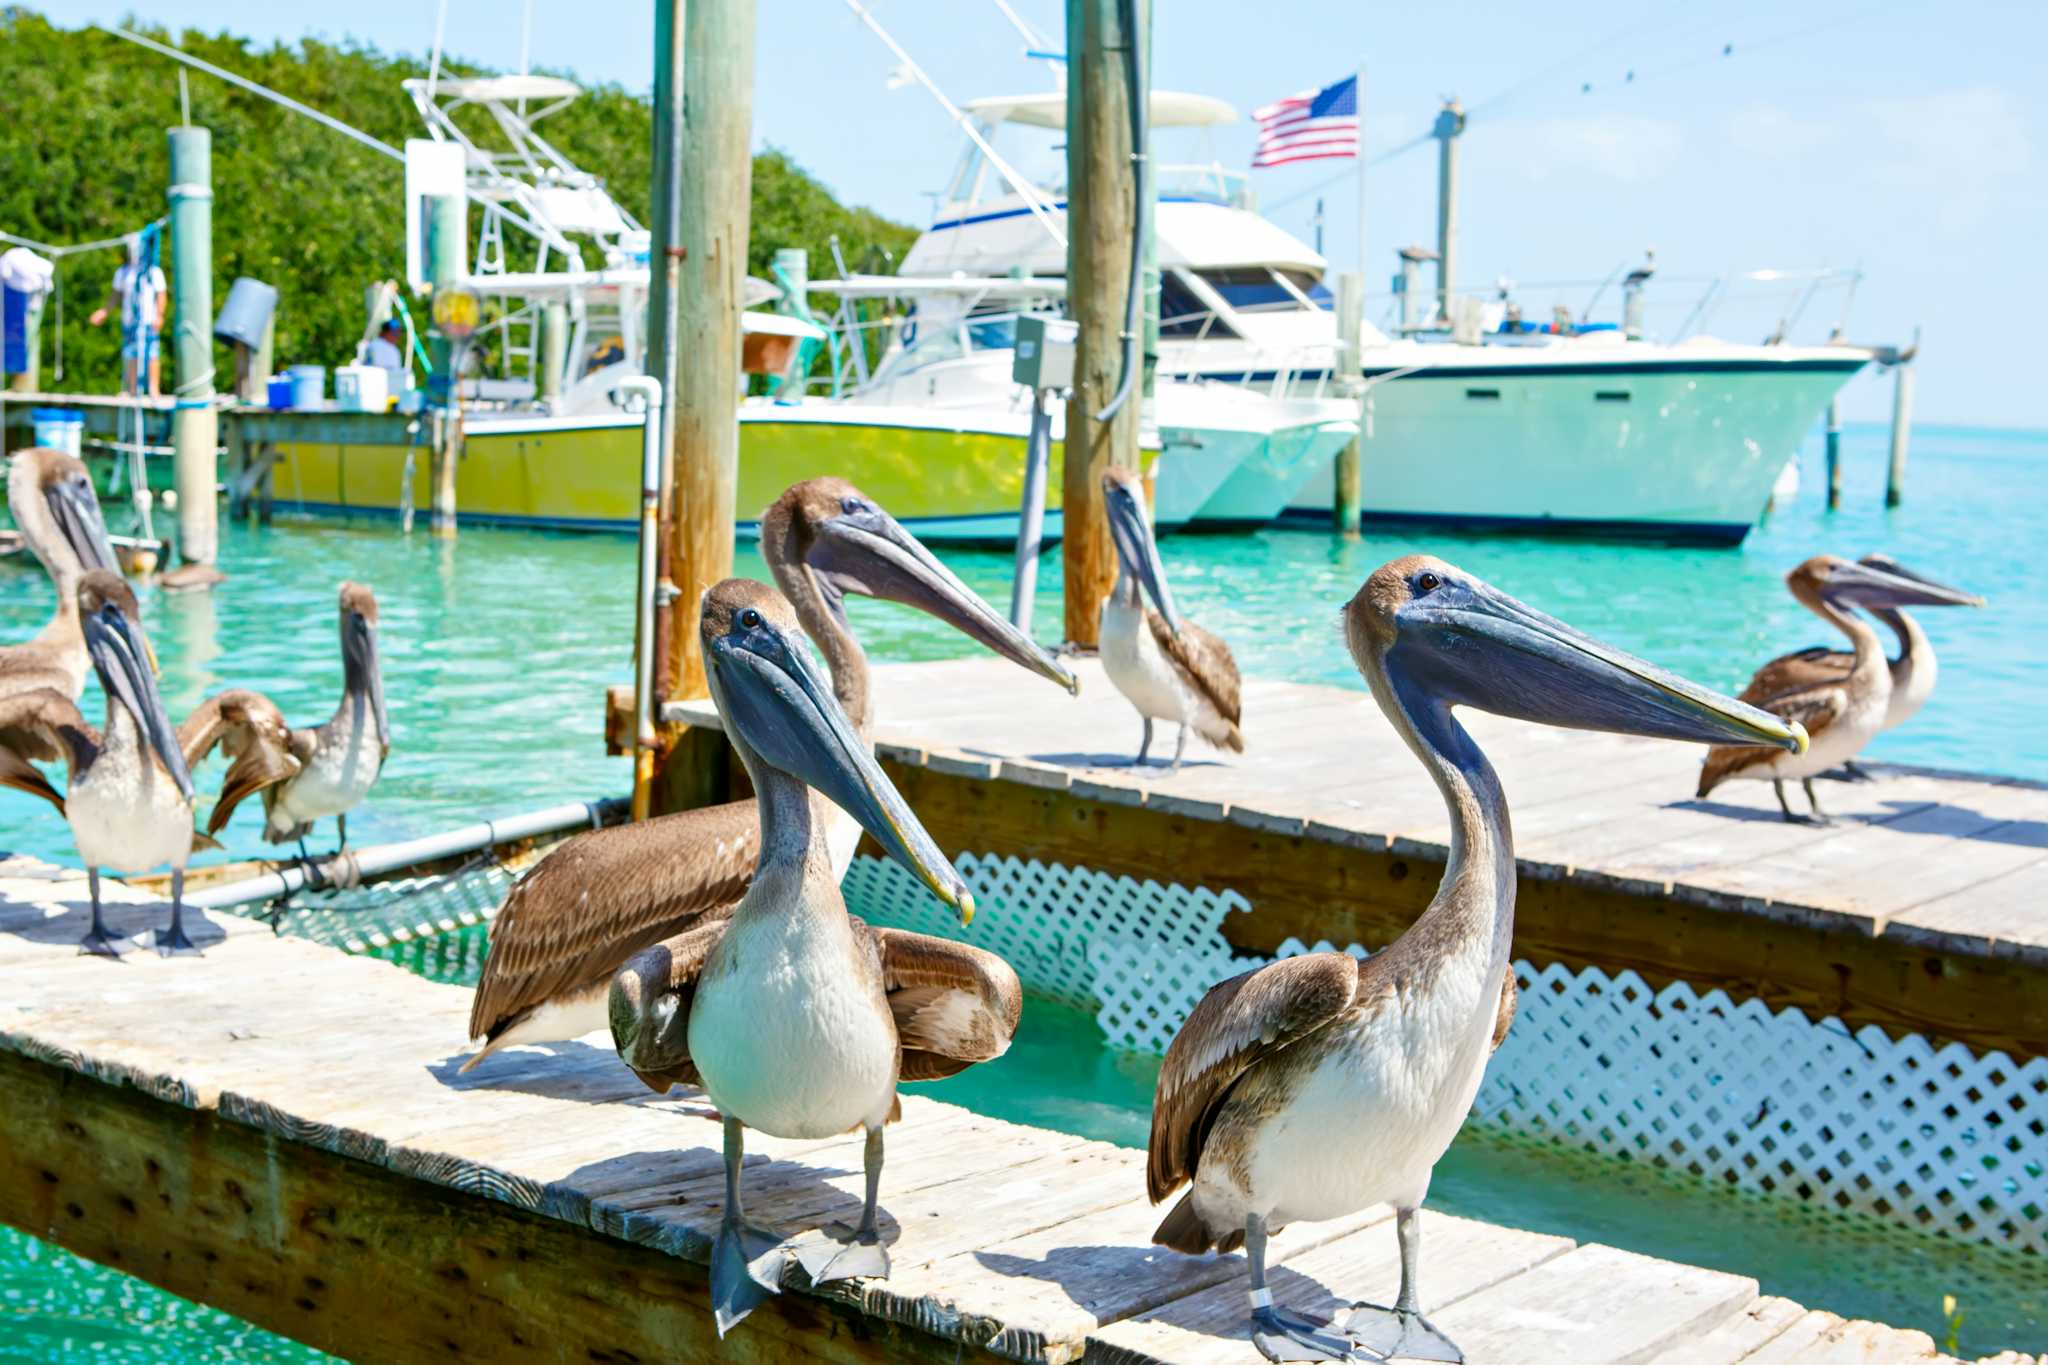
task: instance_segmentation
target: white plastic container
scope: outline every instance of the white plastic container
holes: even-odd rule
[[[337,405],[342,411],[365,412],[384,412],[389,406],[389,372],[380,367],[364,365],[338,366],[335,371],[335,394]]]
[[[319,410],[325,406],[325,388],[326,372],[325,367],[313,365],[293,365],[284,372],[291,378],[292,390],[292,407],[297,410]]]

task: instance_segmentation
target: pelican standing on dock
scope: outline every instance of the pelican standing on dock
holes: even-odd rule
[[[461,1068],[466,1071],[502,1046],[571,1040],[606,1026],[606,994],[615,971],[633,954],[685,930],[705,915],[724,916],[744,893],[757,859],[760,822],[754,802],[743,800],[587,833],[567,841],[519,880],[492,926],[489,954],[474,999],[469,1034],[486,1041]],[[864,738],[872,721],[873,702],[869,663],[844,614],[844,594],[855,593],[908,605],[938,618],[1003,657],[1074,692],[1079,684],[1054,658],[977,596],[892,517],[845,480],[827,476],[792,485],[763,513],[760,550],[782,592],[827,661],[835,699]],[[860,826],[854,818],[827,804],[823,815],[834,877],[844,876],[859,840]]]
[[[172,908],[169,926],[157,934],[155,948],[165,956],[197,953],[181,922],[184,869],[195,842],[192,768],[215,743],[227,743],[239,755],[228,776],[228,788],[267,781],[284,724],[275,707],[256,692],[225,692],[201,706],[182,735],[174,730],[155,684],[153,661],[132,592],[118,574],[96,569],[84,575],[78,590],[82,635],[106,697],[105,730],[95,732],[68,697],[48,688],[0,696],[0,782],[49,800],[66,818],[88,874],[93,919],[80,951],[109,957],[118,954],[118,937],[103,922],[99,890],[100,869],[137,873],[168,864],[171,869]],[[31,762],[64,762],[70,771],[67,789],[60,796]],[[261,730],[265,743],[250,738]]]
[[[379,606],[369,586],[345,581],[339,591],[340,646],[344,669],[342,694],[334,715],[319,727],[290,729],[284,748],[294,766],[291,776],[261,789],[265,818],[264,839],[270,843],[299,842],[301,851],[315,821],[332,817],[338,822],[339,851],[347,846],[346,815],[363,801],[378,779],[390,748],[390,731],[384,696],[378,641]],[[213,835],[226,825],[236,803],[223,797],[209,818],[206,831]]]
[[[1770,780],[1786,822],[1825,824],[1830,821],[1819,805],[1811,779],[1855,757],[1884,728],[1890,709],[1894,675],[1875,630],[1855,612],[1859,606],[1876,612],[1905,606],[1976,605],[1979,599],[1954,589],[1830,555],[1810,557],[1787,575],[1787,587],[1802,604],[1848,636],[1853,647],[1848,670],[1817,673],[1798,662],[1802,655],[1784,656],[1762,667],[1741,694],[1743,700],[1804,726],[1813,743],[1800,755],[1748,745],[1715,746],[1706,756],[1695,792],[1702,800],[1723,782],[1736,779]],[[1800,780],[1812,810],[1808,816],[1795,815],[1785,795],[1784,782]]]
[[[1870,613],[1889,627],[1899,642],[1900,653],[1889,661],[1892,692],[1879,733],[1896,728],[1920,712],[1938,681],[1937,661],[1933,647],[1917,621],[1899,606],[1873,606]],[[1827,646],[1816,646],[1777,658],[1760,670],[1750,689],[1769,695],[1812,683],[1841,680],[1854,670],[1854,654]],[[1865,567],[1959,594],[1955,600],[1940,605],[1984,606],[1983,597],[1965,595],[1929,577],[1905,568],[1889,555],[1878,553],[1863,556],[1858,562]],[[1849,775],[1861,781],[1869,776],[1851,759],[1842,765]],[[1755,701],[1746,691],[1743,699]]]
[[[1144,735],[1134,765],[1144,764],[1152,740],[1154,719],[1173,721],[1179,726],[1171,771],[1180,770],[1190,726],[1210,745],[1242,753],[1240,677],[1230,650],[1221,639],[1179,616],[1166,583],[1137,471],[1112,466],[1102,480],[1108,522],[1118,559],[1118,577],[1100,618],[1100,654],[1106,674],[1141,714]],[[1142,594],[1150,597],[1154,608],[1147,609]]]
[[[51,620],[33,640],[0,649],[0,694],[47,687],[74,701],[81,695],[92,667],[77,607],[79,581],[88,571],[117,569],[97,497],[85,465],[67,454],[50,448],[29,448],[13,454],[8,475],[9,505],[24,542],[46,571],[56,588],[57,604]]]
[[[1513,1011],[1512,942],[1517,873],[1505,795],[1495,772],[1452,711],[1462,705],[1537,723],[1699,742],[1740,741],[1800,750],[1806,741],[1798,727],[1607,647],[1438,559],[1412,555],[1379,568],[1343,610],[1347,645],[1380,707],[1439,787],[1453,824],[1448,864],[1431,905],[1401,938],[1362,962],[1341,951],[1294,956],[1220,983],[1197,1005],[1167,1051],[1155,1094],[1147,1176],[1154,1203],[1192,1183],[1153,1235],[1155,1242],[1188,1254],[1245,1246],[1249,1261],[1252,1341],[1273,1361],[1372,1359],[1390,1355],[1458,1362],[1462,1353],[1423,1317],[1418,1289],[1419,1215],[1434,1166],[1466,1118],[1489,1055],[1504,1036]],[[1403,1275],[1393,1307],[1358,1304],[1340,1325],[1316,1323],[1276,1308],[1266,1282],[1266,1238],[1288,1222],[1336,1218],[1382,1201],[1394,1204]]]
[[[878,843],[968,923],[975,909],[968,889],[882,772],[808,653],[793,607],[764,584],[728,579],[705,593],[699,627],[712,694],[758,794],[760,862],[731,918],[706,923],[637,955],[619,970],[608,997],[612,1033],[621,1057],[659,1091],[676,1081],[700,1085],[723,1116],[727,1198],[711,1264],[711,1294],[721,1334],[778,1288],[786,1253],[781,1238],[744,1222],[741,1185],[744,1128],[786,1138],[824,1138],[859,1127],[866,1131],[866,1191],[861,1222],[844,1237],[789,1248],[817,1282],[889,1274],[877,1213],[885,1124],[898,1116],[897,1082],[945,1077],[1006,1052],[1021,1012],[1021,983],[1002,959],[972,946],[902,931],[871,928],[848,916],[830,861],[823,815],[829,802],[852,815]]]

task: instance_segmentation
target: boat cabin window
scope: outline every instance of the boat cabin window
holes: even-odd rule
[[[1316,277],[1305,271],[1276,270],[1263,266],[1199,269],[1198,274],[1234,308],[1242,312],[1298,311],[1322,307],[1329,296]]]
[[[1160,336],[1168,338],[1235,338],[1237,334],[1194,293],[1176,271],[1168,270],[1161,273]]]

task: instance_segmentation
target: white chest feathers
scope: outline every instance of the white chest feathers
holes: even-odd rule
[[[374,726],[363,720],[360,724],[352,708],[346,706],[333,722],[321,732],[320,740],[298,775],[282,787],[271,811],[270,824],[282,830],[348,813],[363,801],[379,777],[384,754]]]
[[[1112,597],[1102,609],[1099,648],[1105,673],[1142,716],[1181,723],[1193,714],[1188,689],[1171,661],[1160,650],[1140,607]]]
[[[66,812],[81,859],[88,865],[120,872],[140,872],[164,866],[183,867],[189,857],[193,832],[193,807],[141,739],[139,729],[125,708],[113,707],[104,746],[96,761],[71,783],[66,795]]]
[[[752,1128],[785,1138],[822,1138],[885,1120],[893,1104],[899,1064],[899,1040],[878,978],[856,967],[854,932],[842,909],[834,907],[747,910],[744,906],[706,963],[692,1003],[688,1030],[689,1050],[715,1106]]]

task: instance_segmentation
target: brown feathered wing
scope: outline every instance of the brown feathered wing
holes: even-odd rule
[[[232,689],[208,699],[179,727],[178,740],[188,768],[196,768],[218,745],[231,762],[204,832],[210,836],[224,828],[240,801],[298,775],[302,759],[294,752],[293,735],[278,707],[263,694],[247,689]]]
[[[651,1043],[643,1040],[647,1055],[660,1063],[657,1069],[634,1071],[657,1094],[665,1094],[673,1084],[701,1088],[701,1078],[688,1052],[688,1020],[697,981],[708,958],[728,926],[730,905],[710,914],[688,930],[635,953],[618,971],[637,973],[643,989],[675,994],[678,998],[672,1026],[665,1036]]]
[[[878,949],[888,1003],[896,1024],[901,1050],[900,1080],[932,1080],[954,1075],[973,1064],[998,1058],[1008,1049],[1021,1016],[1022,986],[1014,970],[999,956],[971,945],[903,930],[863,926]]]
[[[66,801],[34,764],[40,762],[66,762],[74,774],[92,761],[100,739],[69,698],[53,688],[39,688],[0,696],[0,785],[23,791],[48,801],[62,814]]]
[[[519,879],[492,925],[488,955],[473,1001],[470,1036],[492,1041],[538,1006],[568,991],[605,986],[617,969],[636,953],[683,932],[706,913],[729,911],[747,889],[759,855],[759,813],[752,800],[696,809],[629,825],[587,832],[565,842]]]
[[[1186,620],[1176,636],[1160,612],[1147,608],[1146,622],[1159,649],[1190,686],[1206,699],[1217,715],[1215,720],[1197,721],[1197,732],[1212,745],[1243,753],[1245,745],[1241,729],[1241,678],[1232,653],[1224,640]]]
[[[1817,739],[1848,707],[1848,688],[1837,677],[1750,702],[1784,720],[1803,724],[1810,738]],[[1725,780],[1784,751],[1774,746],[1713,746],[1704,759],[1696,796],[1702,799]]]

